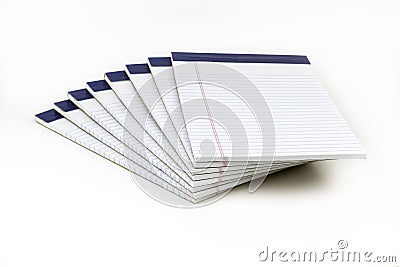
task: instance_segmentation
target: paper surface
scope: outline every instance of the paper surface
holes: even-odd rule
[[[338,111],[317,77],[305,56],[252,55],[197,53],[172,53],[175,77],[178,85],[178,91],[181,102],[192,102],[191,106],[182,104],[183,112],[186,122],[195,112],[205,118],[188,125],[188,132],[195,160],[208,160],[213,157],[223,160],[224,156],[232,160],[273,158],[277,160],[317,160],[347,158],[361,158],[365,156],[364,150]],[[248,146],[240,147],[233,152],[231,138],[235,138],[240,133],[236,131],[226,132],[224,128],[216,123],[210,123],[211,119],[234,123],[236,127],[241,126],[248,142]],[[273,137],[260,134],[264,131],[269,132],[269,129],[260,128],[259,122],[252,112],[267,103],[274,129]],[[215,146],[220,148],[220,153],[199,154],[201,143],[205,139],[211,140]],[[272,141],[276,146],[266,153],[262,149]],[[222,113],[223,107],[230,108],[230,113]],[[232,114],[237,116],[236,121],[229,118]],[[208,101],[196,101],[205,97]],[[254,88],[249,88],[253,84]]]

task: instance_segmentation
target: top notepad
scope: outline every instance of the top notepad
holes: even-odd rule
[[[183,112],[195,161],[222,161],[259,160],[263,161],[278,160],[316,160],[365,157],[365,151],[337,109],[319,80],[313,71],[307,56],[287,55],[224,54],[208,53],[191,53],[173,52],[172,56],[175,76]]]

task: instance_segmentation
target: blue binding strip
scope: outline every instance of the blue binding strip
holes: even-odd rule
[[[63,101],[62,101],[54,103],[57,107],[66,112],[67,112],[78,109],[78,107],[70,100],[65,100]]]
[[[56,120],[63,118],[63,116],[56,111],[57,110],[52,109],[47,111],[34,115],[47,123],[49,123]]]
[[[111,88],[108,83],[104,80],[99,80],[97,81],[87,82],[87,85],[95,92],[96,92],[107,90],[111,90]]]
[[[136,64],[126,65],[127,68],[130,74],[140,74],[151,73],[150,69],[147,63],[145,64]]]
[[[129,78],[125,71],[116,71],[114,72],[109,72],[105,74],[110,81],[113,82],[125,81],[129,80]]]
[[[80,101],[93,98],[93,97],[87,89],[79,89],[81,90],[77,90],[68,92],[72,97],[79,101]]]
[[[212,53],[196,53],[176,52],[172,52],[172,57],[174,61],[187,61],[210,62],[215,62],[238,63],[269,63],[292,64],[311,64],[306,56],[296,55],[286,55],[248,54],[234,54]]]
[[[170,57],[149,57],[148,59],[151,66],[156,67],[167,67],[172,66],[172,62]]]

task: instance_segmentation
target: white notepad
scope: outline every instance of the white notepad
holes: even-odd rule
[[[136,182],[157,199],[172,204],[185,206],[219,196],[237,185],[251,181],[249,190],[253,191],[259,187],[267,174],[290,167],[318,160],[365,157],[365,152],[313,72],[306,56],[197,53],[172,52],[172,60],[168,57],[149,58],[149,64],[136,64],[126,65],[126,70],[106,73],[104,80],[89,82],[87,88],[67,93],[70,100],[57,102],[54,109],[36,115],[37,122],[135,174]]]
[[[182,103],[189,101],[194,103],[189,109],[187,105],[182,104],[185,121],[195,113],[208,119],[196,123],[188,124],[188,133],[195,160],[206,160],[216,155],[203,155],[199,154],[201,141],[206,138],[214,141],[221,151],[216,157],[222,161],[224,156],[231,160],[254,159],[270,159],[272,155],[264,154],[262,148],[275,142],[273,153],[274,160],[288,161],[293,160],[317,160],[365,157],[365,152],[360,144],[335,106],[312,69],[307,57],[299,56],[196,53],[184,53],[176,52],[172,54],[175,77],[178,85],[178,93]],[[216,126],[209,122],[215,118],[225,121],[230,121],[225,115],[220,113],[221,108],[218,103],[231,107],[239,122],[244,125],[245,133],[249,141],[247,149],[232,151],[229,137],[222,127]],[[264,103],[268,103],[270,114],[273,119],[274,140],[264,139],[261,133],[270,129],[260,129],[257,121],[251,116],[252,108],[262,110]],[[220,86],[229,84],[232,88],[224,88]],[[205,99],[208,101],[194,101],[197,99]],[[249,88],[253,84],[255,88]],[[243,97],[247,102],[243,102]]]

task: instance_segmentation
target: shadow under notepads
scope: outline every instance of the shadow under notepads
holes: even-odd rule
[[[292,167],[291,167],[269,175],[267,177],[259,189],[254,194],[261,194],[282,191],[292,191],[296,192],[322,189],[328,184],[327,177],[327,173],[330,169],[327,163],[315,162]],[[249,195],[248,191],[249,183],[245,183],[232,189],[232,190],[229,194],[241,194],[245,193]]]

